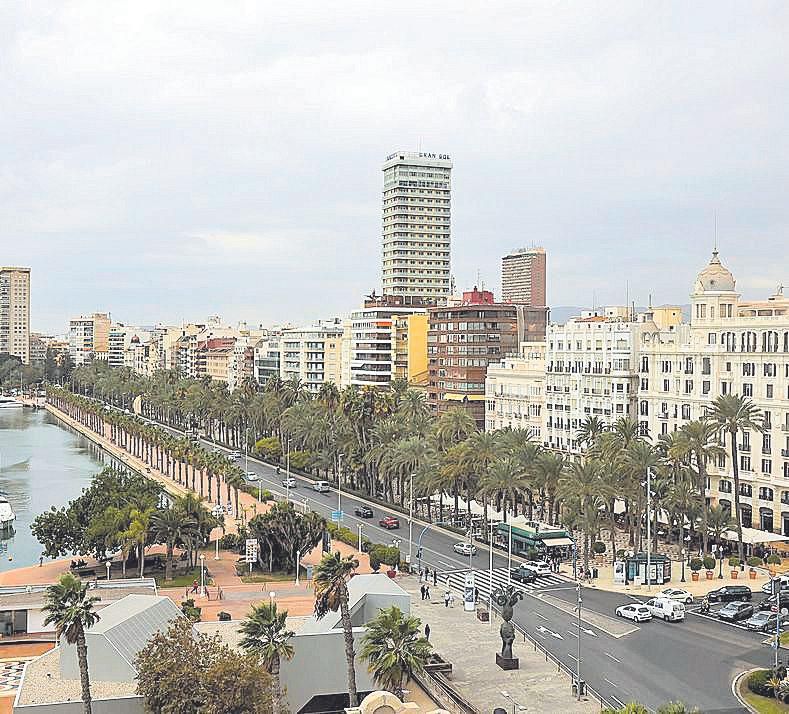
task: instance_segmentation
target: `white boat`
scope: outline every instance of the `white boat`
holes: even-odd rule
[[[23,403],[17,400],[12,397],[4,396],[0,396],[0,409],[5,408],[19,408],[23,407]]]
[[[0,496],[0,529],[4,530],[10,528],[15,520],[16,516],[7,498],[1,495]]]

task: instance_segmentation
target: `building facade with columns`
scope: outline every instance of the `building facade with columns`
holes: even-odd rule
[[[654,439],[704,415],[718,395],[737,394],[749,398],[764,415],[765,432],[742,433],[740,437],[741,516],[743,525],[789,535],[789,302],[780,286],[773,295],[762,301],[744,301],[736,289],[736,281],[715,250],[709,263],[698,275],[691,291],[691,322],[663,329],[647,330],[640,335],[638,374],[639,385],[638,406],[639,419]],[[710,501],[733,509],[734,502],[732,465],[728,455],[708,467]]]

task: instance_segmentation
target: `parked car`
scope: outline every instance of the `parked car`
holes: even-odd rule
[[[289,477],[281,480],[281,485],[286,488],[297,488],[297,482],[294,477]]]
[[[729,603],[719,610],[717,614],[720,619],[727,621],[734,622],[750,618],[754,613],[753,605],[749,603],[740,601],[729,602]]]
[[[625,618],[637,622],[645,622],[652,619],[652,613],[646,605],[640,604],[629,604],[623,606],[617,607],[615,611],[616,616]]]
[[[537,575],[535,571],[523,564],[511,570],[511,579],[526,584],[533,583],[537,580]]]
[[[762,611],[758,611],[743,623],[750,630],[764,632],[775,632],[779,614]]]
[[[328,481],[318,481],[313,484],[313,490],[317,492],[326,493],[330,491],[330,487]]]
[[[689,592],[687,590],[675,588],[666,588],[660,592],[659,597],[667,598],[673,600],[679,601],[686,604],[692,604],[694,599],[693,595]]]
[[[391,516],[385,516],[379,520],[379,526],[388,530],[400,528],[400,523],[398,518]]]
[[[752,592],[749,587],[742,585],[729,585],[710,591],[707,595],[709,602],[720,602],[749,601],[752,599]]]
[[[458,542],[453,545],[454,552],[465,556],[473,556],[477,554],[477,547],[473,544],[466,541],[461,541],[463,542]]]
[[[525,564],[539,576],[550,575],[552,571],[549,564],[544,561],[538,561],[529,561]]]
[[[240,460],[242,456],[241,452],[236,450],[229,453],[229,457],[234,460]]]
[[[756,606],[758,610],[771,610],[778,607],[778,597],[771,595],[758,602]],[[782,608],[789,608],[789,592],[782,591],[780,597],[780,604]]]
[[[372,518],[374,514],[373,509],[365,505],[360,505],[354,508],[354,513],[357,517],[364,518]]]
[[[256,473],[251,471],[246,473],[246,476],[247,480],[251,481],[255,481],[259,480],[259,475]]]
[[[667,597],[658,597],[650,600],[645,603],[654,617],[658,617],[666,621],[680,621],[685,619],[685,607],[683,603]]]

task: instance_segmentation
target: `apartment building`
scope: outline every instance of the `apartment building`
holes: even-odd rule
[[[383,165],[383,227],[382,282],[384,294],[412,299],[428,298],[435,300],[444,300],[450,295],[450,244],[451,190],[450,179],[452,163],[448,154],[396,151],[388,156]]]
[[[308,391],[316,394],[325,382],[333,382],[339,386],[341,378],[341,362],[343,327],[340,319],[336,319],[310,326],[283,330],[280,339],[280,376],[283,380],[300,379]]]
[[[274,334],[270,333],[266,338],[260,340],[255,344],[253,353],[254,367],[254,379],[260,385],[264,385],[273,377],[279,377],[280,371],[280,333]]]
[[[784,296],[782,287],[764,301],[744,301],[736,290],[736,281],[715,250],[709,263],[698,275],[692,288],[690,322],[663,329],[648,330],[641,337],[639,364],[639,418],[654,438],[677,429],[690,420],[703,417],[717,395],[733,393],[749,397],[765,416],[765,432],[742,433],[740,438],[741,518],[743,525],[789,535],[789,300]],[[708,467],[710,501],[732,508],[734,504],[732,467],[729,456]]]
[[[132,326],[118,323],[111,325],[108,336],[108,347],[107,360],[110,367],[134,367],[136,359],[135,350],[140,344],[147,343],[151,338],[151,333],[149,329],[136,326]]]
[[[411,307],[392,307],[386,298],[366,300],[364,307],[351,313],[345,333],[347,369],[344,379],[351,385],[357,386],[386,387],[396,378],[414,382],[427,373],[427,340],[428,322],[427,309]]]
[[[505,357],[500,363],[492,363],[488,366],[485,387],[486,404],[485,423],[486,432],[507,428],[529,430],[536,440],[542,441],[545,408],[546,358],[547,347],[545,342],[521,342],[518,356]]]
[[[109,356],[109,336],[111,324],[109,313],[94,313],[90,315],[80,316],[69,321],[69,349],[71,358],[75,366],[79,366],[91,360],[107,360]]]
[[[521,249],[502,257],[502,301],[506,303],[515,303],[533,306],[546,306],[546,253],[543,247]]]
[[[22,267],[0,267],[0,354],[7,354],[18,357],[23,364],[30,364],[30,268]]]
[[[430,308],[428,320],[428,377],[427,400],[436,414],[440,414],[453,405],[463,405],[474,418],[479,428],[485,428],[485,382],[488,365],[501,360],[504,356],[517,353],[519,343],[526,340],[526,323],[523,306],[495,303],[492,292],[475,289],[465,292],[459,305]],[[533,338],[541,336],[530,335],[529,340]]]

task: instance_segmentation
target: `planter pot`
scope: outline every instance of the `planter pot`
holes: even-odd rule
[[[712,580],[714,576],[714,573],[715,572],[707,570],[709,571],[706,571],[706,579],[708,580]]]
[[[395,579],[396,575],[396,571],[392,569],[387,571],[387,576],[391,579]]]
[[[738,577],[738,573],[739,571],[735,569],[732,569],[731,572],[731,578],[733,579],[737,579]]]
[[[699,581],[699,577],[700,577],[698,572],[692,572],[692,576],[691,574],[692,580],[693,582]]]
[[[755,580],[757,574],[755,570],[751,569],[750,571],[749,569],[749,577],[751,580]]]

